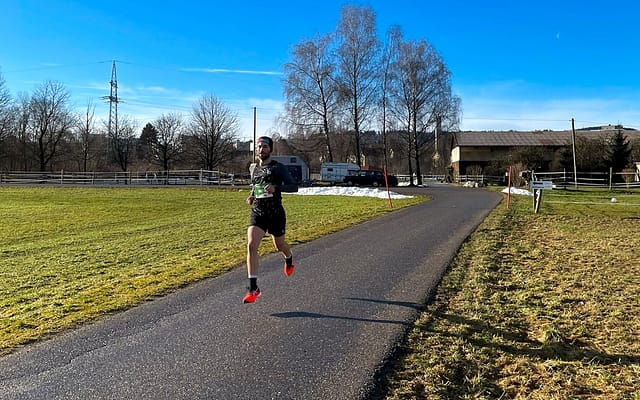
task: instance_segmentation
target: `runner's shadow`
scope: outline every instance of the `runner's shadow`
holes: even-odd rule
[[[401,325],[405,326],[408,325],[405,321],[373,319],[363,318],[343,316],[331,315],[309,312],[299,311],[293,311],[291,312],[274,313],[270,315],[277,318],[303,318],[326,319],[335,319],[351,321],[374,323],[390,324]]]
[[[392,305],[410,308],[414,309],[419,311],[424,309],[424,306],[414,302],[395,301],[389,300],[379,300],[375,299],[359,298],[349,297],[343,299],[350,300],[375,303],[383,304]]]

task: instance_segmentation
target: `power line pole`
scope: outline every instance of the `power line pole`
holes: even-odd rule
[[[253,155],[253,162],[256,162],[256,144],[257,146],[256,139],[256,116],[257,110],[256,112],[256,107],[253,107]],[[273,151],[273,149],[270,150]]]
[[[576,151],[576,140],[575,123],[574,118],[571,119],[572,141],[573,162],[574,176],[574,188],[577,188],[577,172]]]
[[[113,137],[113,131],[117,134],[118,130],[118,105],[119,101],[117,89],[118,87],[117,81],[116,66],[116,61],[114,60],[112,64],[112,68],[110,86],[110,92],[109,96],[103,96],[102,99],[109,101],[109,110],[108,129],[108,133],[109,137]]]

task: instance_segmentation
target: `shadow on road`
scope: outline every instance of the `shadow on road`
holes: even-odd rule
[[[374,299],[358,298],[354,298],[351,297],[343,299],[367,302],[383,304],[394,305],[410,308],[417,310],[423,310],[424,306],[414,302],[405,302],[401,301],[381,300]]]
[[[298,311],[294,311],[290,312],[276,313],[270,315],[278,318],[304,318],[327,319],[337,319],[350,321],[367,322],[373,323],[392,324],[401,325],[405,326],[410,325],[404,321],[390,320],[372,319],[353,317],[330,315],[310,312]]]

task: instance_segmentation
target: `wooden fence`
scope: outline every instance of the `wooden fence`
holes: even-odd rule
[[[249,183],[247,177],[242,177],[220,171],[198,170],[172,170],[167,171],[121,172],[73,172],[69,171],[49,172],[32,172],[16,171],[0,172],[0,184],[44,184],[77,185],[245,185]]]

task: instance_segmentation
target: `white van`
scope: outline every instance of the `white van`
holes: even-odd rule
[[[321,181],[328,182],[333,184],[338,183],[343,183],[344,177],[353,173],[360,170],[360,168],[357,164],[349,163],[342,163],[328,162],[321,165]]]

